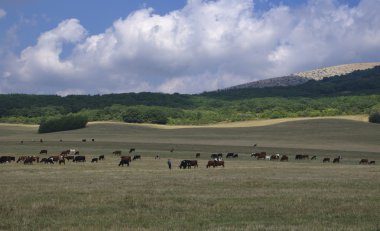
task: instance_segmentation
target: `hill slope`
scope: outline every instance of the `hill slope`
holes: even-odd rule
[[[277,77],[263,80],[256,81],[231,87],[226,89],[258,88],[272,87],[283,86],[293,86],[302,84],[307,82],[310,80],[321,80],[329,77],[342,75],[346,75],[358,70],[363,70],[370,69],[376,66],[380,66],[380,62],[373,62],[369,63],[361,63],[347,64],[322,68],[317,69],[303,72],[294,73],[288,76]]]

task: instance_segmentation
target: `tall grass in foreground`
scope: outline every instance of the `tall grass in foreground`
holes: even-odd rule
[[[76,164],[69,162],[65,166],[37,164],[30,166],[12,163],[0,166],[0,179],[2,200],[0,202],[0,230],[173,230],[378,230],[380,226],[380,196],[379,192],[380,178],[379,166],[338,165],[328,164],[324,165],[319,162],[284,163],[276,162],[231,160],[226,162],[226,168],[205,169],[206,160],[200,160],[199,169],[180,170],[176,167],[180,159],[174,159],[174,170],[168,171],[165,159],[155,160],[150,156],[133,162],[130,167],[117,167],[117,157],[108,156],[105,161],[97,164],[85,163]]]

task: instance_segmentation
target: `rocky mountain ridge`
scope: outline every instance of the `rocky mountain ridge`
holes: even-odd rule
[[[310,80],[321,80],[329,77],[348,74],[354,71],[370,69],[376,66],[380,66],[380,62],[372,62],[370,63],[361,63],[345,64],[341,65],[322,68],[317,69],[308,71],[300,72],[291,74],[287,76],[278,77],[256,81],[234,86],[227,88],[228,89],[256,88],[260,88],[282,86],[293,86],[302,84]]]

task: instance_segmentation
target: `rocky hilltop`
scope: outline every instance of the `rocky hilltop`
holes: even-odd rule
[[[380,62],[372,62],[370,63],[361,63],[347,64],[322,68],[317,69],[303,72],[294,73],[287,76],[273,78],[261,80],[239,85],[228,88],[229,89],[254,88],[274,87],[279,86],[290,86],[299,85],[304,83],[312,79],[315,80],[320,80],[324,78],[332,77],[332,76],[348,74],[354,71],[359,70],[363,70],[372,68],[376,66],[380,66]]]

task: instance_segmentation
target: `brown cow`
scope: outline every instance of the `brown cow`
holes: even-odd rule
[[[369,164],[372,165],[373,164],[374,166],[375,162],[376,161],[370,161]]]
[[[256,157],[257,160],[262,159],[264,159],[265,161],[266,156],[266,152],[260,152],[262,153],[257,153],[251,154],[251,157],[254,157],[252,156]]]
[[[223,166],[224,168],[224,162],[223,160],[221,161],[211,160],[207,162],[206,168],[212,167],[211,166],[215,168],[217,166]]]
[[[360,164],[368,164],[368,159],[361,159],[359,163]]]
[[[121,156],[121,158],[120,156],[121,160],[126,160],[130,162],[131,162],[132,159],[131,156]]]
[[[117,150],[112,153],[115,155],[121,155],[122,153],[122,151],[121,150]]]
[[[288,161],[288,156],[284,155],[283,155],[280,160],[281,161]]]

